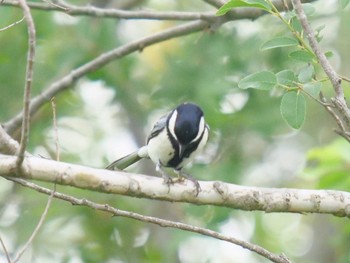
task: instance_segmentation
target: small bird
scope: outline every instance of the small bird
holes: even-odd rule
[[[157,171],[160,172],[166,184],[170,184],[173,182],[170,176],[165,173],[162,168],[167,167],[173,168],[176,173],[180,176],[189,179],[195,184],[198,196],[200,190],[200,186],[197,180],[191,176],[183,172],[182,168],[193,160],[196,154],[202,150],[207,142],[209,134],[209,128],[205,121],[203,113],[200,107],[192,103],[182,103],[173,110],[159,119],[156,123],[147,139],[147,144],[132,153],[115,161],[105,168],[112,170],[118,169],[122,170],[143,158],[149,158],[155,163]]]

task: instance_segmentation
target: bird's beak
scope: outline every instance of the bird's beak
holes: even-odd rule
[[[184,145],[179,144],[179,157],[182,158],[183,158],[183,156],[187,148],[187,147],[188,146]]]

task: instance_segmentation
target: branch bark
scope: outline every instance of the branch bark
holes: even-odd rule
[[[7,133],[1,125],[0,126],[0,153],[11,155],[15,155],[18,152],[19,148],[19,143],[10,136]]]
[[[268,212],[316,213],[330,214],[341,217],[350,217],[350,193],[341,191],[327,190],[312,190],[277,188],[266,188],[242,186],[216,181],[199,181],[202,191],[196,197],[196,189],[191,181],[184,181],[175,183],[169,187],[163,183],[162,179],[158,177],[128,173],[121,171],[110,171],[101,169],[97,169],[35,157],[25,157],[23,165],[23,172],[21,176],[26,179],[36,180],[64,185],[71,186],[83,189],[142,198],[146,198],[166,201],[179,202],[186,202],[198,205],[214,205],[249,211],[256,210]],[[5,177],[16,176],[15,172],[15,156],[0,155],[0,175]]]

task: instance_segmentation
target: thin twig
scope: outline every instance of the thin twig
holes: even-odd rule
[[[55,3],[54,3],[51,1],[45,0],[41,0],[44,2],[51,6],[52,6],[64,11],[68,11],[68,9],[59,4]],[[40,4],[39,2],[38,4]]]
[[[160,32],[140,39],[116,48],[102,54],[96,58],[79,67],[74,70],[70,71],[70,73],[59,80],[53,83],[48,87],[39,95],[32,99],[30,107],[30,113],[32,117],[45,103],[49,102],[52,97],[71,86],[75,81],[89,73],[99,69],[110,62],[125,56],[139,50],[141,51],[148,46],[174,38],[190,34],[205,29],[209,24],[202,21],[196,21],[194,22],[189,22],[181,25],[175,26]],[[23,111],[16,116],[4,124],[3,125],[4,129],[11,135],[19,127],[23,117]]]
[[[56,157],[56,161],[60,161],[60,148],[58,132],[57,118],[56,111],[56,107],[55,98],[54,96],[51,100],[51,104],[53,113],[53,122],[55,138]]]
[[[48,190],[51,191],[51,192],[45,208],[37,225],[26,243],[23,247],[18,253],[14,260],[8,262],[12,263],[16,263],[21,257],[25,252],[33,241],[34,239],[37,235],[40,229],[43,224],[46,217],[49,209],[51,205],[53,197],[56,191],[56,184],[54,184],[54,190]],[[51,102],[53,113],[53,122],[55,134],[56,154],[56,159],[58,162],[60,158],[59,149],[58,133],[57,128],[56,107],[55,101],[52,97]]]
[[[29,137],[30,117],[30,97],[32,84],[33,74],[33,70],[35,53],[36,35],[34,22],[29,8],[25,0],[20,0],[19,2],[23,11],[24,16],[27,24],[28,32],[28,52],[27,59],[26,76],[24,92],[23,103],[23,111],[22,128],[21,135],[20,146],[18,154],[17,165],[18,171],[23,161]]]
[[[350,78],[345,76],[339,76],[341,79],[345,81],[350,83]]]
[[[335,120],[340,130],[335,129],[334,132],[341,136],[349,142],[350,142],[350,138],[346,132],[346,128],[344,127],[343,123],[339,117],[332,108],[327,101],[322,92],[320,92],[319,97],[320,97],[321,105],[323,105],[325,108]]]
[[[43,193],[68,202],[74,205],[85,206],[97,210],[106,212],[116,216],[126,217],[140,221],[157,225],[163,227],[168,227],[196,233],[232,243],[256,253],[274,262],[285,263],[291,262],[285,255],[275,255],[264,248],[248,242],[224,235],[220,233],[207,229],[183,223],[179,222],[176,222],[159,218],[140,214],[115,208],[107,204],[101,204],[90,201],[84,198],[80,199],[62,193],[56,192],[19,178],[8,178],[7,179],[39,192]]]
[[[207,20],[217,19],[214,11],[208,12],[190,12],[168,11],[164,12],[143,10],[132,11],[126,10],[107,8],[99,8],[91,5],[85,6],[79,6],[73,5],[66,3],[58,5],[44,1],[48,4],[43,3],[29,2],[28,1],[28,5],[32,8],[47,11],[61,11],[65,12],[70,15],[75,16],[84,16],[101,17],[108,18],[131,19],[136,19],[159,20],[178,20],[185,21],[202,19]],[[8,0],[3,3],[4,6],[8,5],[11,6],[18,6],[18,1],[12,1]]]
[[[24,20],[24,17],[19,20],[3,28],[0,28],[0,32],[4,31],[14,26],[15,26],[20,23]]]
[[[48,200],[45,208],[36,227],[32,233],[28,240],[23,247],[18,253],[12,263],[14,263],[18,262],[21,257],[25,252],[31,244],[38,233],[43,224],[46,217],[49,209],[51,205],[54,195],[56,192],[56,184],[54,184],[54,190],[49,190],[50,192]]]
[[[7,250],[6,246],[1,237],[0,238],[0,242],[6,256],[7,262],[10,263],[11,263],[11,259]]]

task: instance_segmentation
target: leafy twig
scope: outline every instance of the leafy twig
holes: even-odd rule
[[[295,10],[297,16],[303,28],[310,45],[319,61],[322,67],[329,78],[335,90],[337,98],[344,99],[344,95],[343,90],[341,86],[341,80],[331,65],[323,52],[321,51],[314,33],[308,21],[300,0],[292,0],[293,6]]]
[[[23,104],[23,108],[22,129],[21,134],[20,147],[18,153],[18,158],[16,163],[19,170],[24,158],[25,152],[29,137],[30,117],[30,97],[32,84],[33,74],[33,70],[35,53],[36,35],[34,22],[29,8],[25,0],[20,0],[19,2],[24,14],[28,29],[28,52],[27,59],[26,76],[24,93]]]
[[[147,216],[133,212],[118,209],[106,204],[101,204],[93,202],[84,198],[80,199],[62,193],[56,192],[19,178],[6,178],[8,179],[22,185],[22,186],[30,188],[34,190],[71,203],[71,204],[76,205],[85,206],[97,210],[109,213],[115,216],[125,217],[148,223],[154,224],[163,227],[168,227],[196,233],[232,243],[256,253],[274,262],[283,263],[287,263],[291,261],[284,255],[275,255],[264,248],[248,242],[224,235],[215,231],[179,222],[176,222],[155,217]]]
[[[322,51],[319,46],[313,30],[312,29],[308,21],[300,0],[292,0],[293,6],[295,10],[297,16],[305,32],[310,45],[316,56],[321,66],[331,82],[335,92],[335,97],[332,101],[339,112],[348,129],[350,128],[350,111],[345,100],[344,93],[341,83],[341,79],[333,68],[323,52]]]

